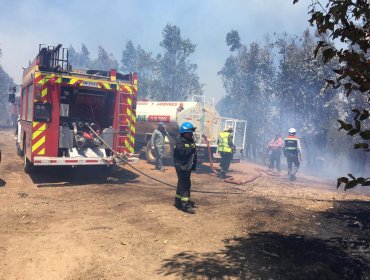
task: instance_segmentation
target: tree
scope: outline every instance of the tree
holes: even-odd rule
[[[5,120],[10,119],[8,108],[9,105],[8,100],[9,88],[14,85],[14,81],[13,80],[4,70],[0,64],[0,118],[1,120]]]
[[[276,43],[280,57],[279,66],[279,70],[277,76],[277,104],[280,128],[287,132],[289,127],[297,127],[305,148],[306,159],[309,167],[313,167],[317,166],[317,160],[322,159],[326,148],[327,119],[334,109],[326,109],[332,95],[328,92],[324,94],[325,83],[323,79],[328,68],[319,59],[312,56],[316,45],[315,39],[307,29],[301,36],[289,36],[286,33],[279,37]]]
[[[133,41],[128,41],[122,53],[121,66],[121,71],[132,72],[137,72],[139,76],[140,83],[138,89],[138,94],[139,98],[152,98],[155,94],[154,89],[155,91],[156,78],[155,73],[156,65],[156,61],[152,58],[152,54],[144,51],[139,44],[136,48],[132,42]]]
[[[80,52],[76,51],[72,45],[69,46],[68,50],[69,62],[73,67],[80,68],[90,68],[91,60],[90,62],[89,54],[90,54],[87,48],[84,44],[82,44]]]
[[[226,42],[229,47],[230,45],[230,51],[233,52],[233,51],[238,49],[242,46],[240,41],[240,37],[238,32],[234,30],[233,30],[229,32],[226,37]]]
[[[74,67],[78,66],[79,62],[79,54],[74,48],[71,44],[68,49],[68,56],[69,64],[73,66]]]
[[[90,59],[90,53],[87,48],[84,44],[82,44],[81,49],[80,58],[79,62],[81,67],[85,68],[89,68],[91,62]]]
[[[185,100],[189,95],[202,95],[202,86],[196,73],[197,65],[192,63],[188,60],[189,56],[195,51],[195,45],[188,39],[182,39],[179,27],[173,25],[167,24],[162,33],[163,39],[159,45],[165,49],[163,56],[158,54],[157,58],[158,68],[158,80],[156,84],[156,89],[155,98],[166,100]]]
[[[247,157],[256,160],[263,147],[264,138],[271,123],[270,112],[272,108],[273,90],[275,78],[275,71],[273,65],[273,58],[271,50],[271,45],[267,37],[265,45],[261,46],[256,42],[252,43],[247,46],[241,43],[239,35],[237,31],[233,30],[226,35],[226,44],[230,46],[231,55],[227,58],[224,66],[218,74],[222,76],[226,95],[217,106],[226,117],[242,118],[247,120],[247,136],[248,140],[246,149]]]
[[[97,70],[103,70],[118,69],[118,63],[112,54],[108,54],[108,52],[101,46],[99,46],[98,49],[98,56],[91,64],[91,68],[93,68]]]
[[[360,96],[359,107],[351,109],[354,114],[352,122],[348,123],[344,120],[338,120],[340,126],[339,130],[346,130],[347,134],[353,137],[357,136],[358,140],[354,145],[354,149],[362,149],[364,153],[370,151],[369,143],[370,139],[369,112],[368,106],[370,91],[370,61],[369,57],[370,41],[370,12],[368,0],[344,1],[328,0],[325,7],[318,1],[312,1],[310,13],[311,14],[310,23],[316,26],[318,34],[328,36],[318,42],[315,51],[315,55],[321,54],[323,62],[327,63],[334,58],[338,58],[339,64],[334,71],[337,75],[335,79],[327,79],[327,83],[336,89],[343,88],[348,98],[353,93]],[[359,177],[357,178],[349,174],[350,179],[346,177],[338,178],[337,188],[343,183],[345,184],[345,190],[353,187],[359,184],[364,185],[370,185],[370,178]],[[324,39],[327,38],[342,42],[340,49],[333,44]],[[293,5],[299,1],[294,0]],[[341,46],[346,43],[346,47]]]
[[[336,140],[332,135],[330,118],[338,114],[346,104],[335,99],[333,91],[328,89],[324,93],[325,85],[324,77],[328,77],[332,64],[324,64],[319,57],[315,58],[313,52],[316,46],[315,37],[307,30],[300,36],[293,36],[286,34],[278,35],[274,43],[268,35],[262,44],[254,42],[247,45],[242,43],[236,31],[232,31],[226,35],[226,44],[239,46],[230,48],[231,54],[226,60],[223,68],[219,73],[222,77],[226,94],[217,106],[221,114],[228,117],[243,118],[248,121],[247,130],[248,140],[246,150],[248,159],[258,160],[267,141],[277,132],[283,133],[291,127],[297,127],[302,140],[306,157],[309,167],[316,168],[326,156],[326,167],[334,160],[327,153],[329,138]],[[341,144],[337,141],[335,144],[338,151]],[[239,38],[234,40],[229,38]],[[347,153],[346,149],[343,153]]]

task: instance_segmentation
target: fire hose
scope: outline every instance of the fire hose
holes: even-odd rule
[[[138,169],[129,163],[126,158],[119,153],[115,151],[112,147],[101,138],[88,123],[85,123],[85,125],[94,135],[96,137],[117,157],[122,161],[129,166],[134,170],[140,174],[141,174],[155,181],[173,188],[177,188],[178,187],[174,185],[158,179],[147,174]],[[241,194],[241,192],[224,192],[206,191],[193,189],[190,191],[199,193],[218,194]]]
[[[243,180],[235,180],[233,176],[231,176],[228,178],[224,179],[224,182],[238,185],[242,185],[253,181],[260,177],[263,174],[259,173],[258,174],[254,176],[251,178],[247,178]],[[214,173],[218,175],[216,176],[220,176],[220,175],[214,167],[213,164],[213,159],[211,150],[209,142],[206,136],[207,135],[202,135],[207,145],[208,155],[209,160],[211,169],[213,172]]]

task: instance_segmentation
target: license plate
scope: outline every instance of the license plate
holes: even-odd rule
[[[83,86],[90,87],[100,88],[99,83],[95,82],[88,81],[84,81],[79,85]]]

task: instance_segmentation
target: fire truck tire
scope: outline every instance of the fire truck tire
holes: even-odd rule
[[[155,158],[154,152],[151,147],[151,143],[150,140],[147,144],[145,151],[146,158],[148,162],[154,164],[156,160],[156,156]]]
[[[33,173],[34,169],[34,165],[29,161],[26,155],[26,149],[24,146],[24,161],[23,168],[24,166],[24,171],[29,174]]]

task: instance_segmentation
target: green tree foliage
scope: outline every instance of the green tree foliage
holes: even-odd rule
[[[139,98],[152,98],[155,94],[155,87],[156,79],[155,81],[156,65],[156,60],[152,58],[152,54],[144,51],[139,44],[136,48],[132,42],[133,41],[128,41],[122,53],[121,66],[121,70],[125,72],[135,72],[139,73],[139,77],[140,85],[138,89],[138,94]]]
[[[73,67],[78,68],[82,68],[86,69],[90,67],[91,63],[90,58],[90,54],[87,48],[84,44],[82,44],[80,52],[76,51],[72,45],[68,48],[69,62]]]
[[[338,140],[338,131],[330,129],[334,126],[333,119],[344,111],[348,103],[343,101],[332,89],[326,89],[325,77],[330,77],[331,69],[338,62],[334,60],[325,66],[320,57],[314,58],[313,53],[316,46],[316,38],[307,30],[300,36],[291,36],[287,34],[277,35],[273,41],[267,36],[262,44],[255,42],[248,45],[244,44],[238,39],[239,47],[230,48],[231,54],[226,60],[223,68],[219,73],[223,79],[226,95],[219,103],[217,107],[222,114],[226,116],[246,119],[248,123],[247,132],[247,158],[258,160],[263,151],[265,144],[277,131],[285,135],[290,127],[296,127],[303,142],[305,158],[309,167],[318,168],[325,158],[327,166],[332,162],[338,162],[339,158],[348,156],[347,151],[339,148],[344,143]],[[226,43],[230,46],[235,44],[229,38],[239,38],[238,34],[233,31],[227,35]],[[334,155],[329,158],[329,150]]]
[[[327,147],[327,137],[328,119],[334,116],[338,113],[335,107],[329,107],[328,103],[333,95],[331,90],[324,92],[325,84],[324,79],[325,73],[329,72],[329,67],[325,67],[321,61],[313,56],[316,43],[313,37],[307,29],[300,37],[284,34],[278,38],[276,45],[280,57],[279,66],[279,70],[277,74],[277,91],[279,114],[279,124],[282,125],[281,129],[287,129],[287,127],[298,127],[305,146],[308,164],[312,166],[316,165],[316,158],[324,154]]]
[[[139,45],[135,46],[133,42],[128,40],[122,52],[121,63],[119,70],[125,72],[137,72],[139,76],[139,81],[138,94],[140,98],[169,101],[171,100],[182,101],[193,95],[203,95],[202,85],[197,74],[197,65],[193,63],[189,60],[190,55],[195,52],[195,45],[188,39],[182,39],[180,29],[176,26],[167,24],[162,33],[164,38],[160,43],[164,50],[164,54],[159,54],[153,57],[151,52],[147,52]],[[118,63],[113,56],[106,51],[103,47],[99,46],[97,59],[90,60],[88,48],[82,43],[81,51],[76,51],[71,45],[69,48],[69,58],[70,62],[74,67],[101,70],[118,69]]]
[[[315,55],[321,54],[324,63],[328,63],[334,59],[338,59],[339,65],[333,70],[336,74],[335,79],[327,78],[327,83],[335,89],[339,89],[343,88],[348,98],[353,93],[358,96],[354,102],[353,98],[350,102],[354,103],[355,107],[352,107],[353,117],[350,122],[344,119],[338,120],[340,127],[339,129],[347,131],[347,134],[353,137],[357,140],[354,145],[354,149],[361,149],[366,152],[370,151],[369,145],[370,141],[369,107],[370,81],[370,61],[369,57],[370,41],[370,10],[368,0],[344,1],[328,0],[325,7],[318,1],[312,1],[310,13],[310,23],[316,26],[318,33],[326,36],[333,40],[339,41],[343,44],[332,44],[327,40],[320,40],[317,45],[315,51]],[[370,178],[356,177],[349,173],[349,178],[343,177],[338,179],[338,187],[344,182],[346,190],[359,184],[364,185],[370,185]],[[294,5],[299,0],[293,0]],[[362,165],[367,164],[363,160]],[[342,46],[338,49],[336,45]],[[347,47],[342,47],[344,43]]]
[[[98,55],[96,59],[92,61],[90,67],[97,70],[103,70],[118,69],[118,63],[117,61],[112,54],[110,54],[101,46],[99,46],[98,49]]]
[[[197,65],[189,62],[189,57],[195,50],[195,45],[188,39],[182,39],[179,27],[173,25],[167,24],[162,32],[163,38],[159,45],[164,48],[164,55],[157,55],[157,74],[158,80],[157,80],[155,93],[153,97],[164,100],[185,100],[189,95],[202,95],[202,86],[196,73]]]
[[[230,45],[230,51],[232,51],[232,52],[238,49],[242,46],[240,41],[240,37],[238,32],[234,30],[233,30],[229,32],[226,37],[226,42],[229,47]]]
[[[90,53],[87,47],[83,43],[80,51],[76,51],[71,44],[68,50],[69,58],[69,63],[75,68],[102,70],[118,69],[118,63],[112,54],[110,54],[101,46],[98,47],[98,55],[94,60],[90,59]]]
[[[10,113],[8,109],[9,105],[8,101],[9,89],[10,87],[14,85],[14,81],[13,80],[4,70],[0,64],[0,120],[7,121],[5,120],[10,120]]]
[[[218,108],[223,116],[246,119],[248,123],[247,130],[247,138],[248,138],[246,150],[249,158],[256,159],[259,151],[263,146],[263,140],[266,135],[266,126],[260,124],[266,124],[271,116],[268,112],[272,110],[273,91],[272,91],[275,78],[273,63],[273,58],[270,46],[270,42],[266,40],[265,45],[261,46],[257,43],[252,43],[248,46],[241,44],[239,34],[234,30],[227,34],[226,39],[227,45],[231,46],[230,50],[232,53],[227,59],[223,68],[219,73],[222,77],[225,89],[227,94],[219,104]]]

